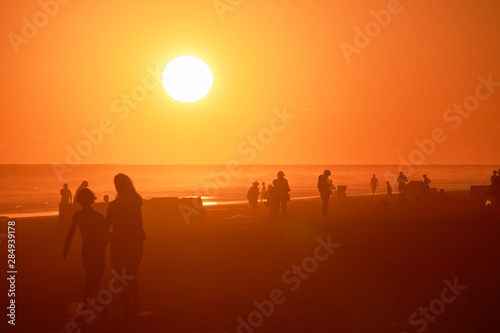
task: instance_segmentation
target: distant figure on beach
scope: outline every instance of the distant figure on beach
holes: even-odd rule
[[[399,194],[402,194],[404,191],[405,186],[408,181],[407,177],[406,177],[402,171],[400,171],[400,173],[397,179],[398,184]]]
[[[430,187],[429,184],[430,186],[431,181],[427,176],[425,173],[423,176],[423,180],[425,187],[426,191],[429,191]]]
[[[276,221],[278,220],[280,203],[278,196],[277,187],[278,182],[277,179],[275,179],[271,188],[267,193],[271,220]]]
[[[68,184],[65,183],[60,191],[61,199],[59,206],[59,230],[65,229],[67,225],[70,225],[72,217],[73,210],[72,203],[72,194],[68,187]]]
[[[264,204],[266,207],[266,208],[270,209],[270,203],[273,192],[273,185],[269,184],[266,191],[263,196],[266,201],[265,200]]]
[[[256,181],[255,181],[250,189],[248,190],[247,195],[248,202],[251,204],[253,214],[256,214],[257,207],[259,194],[259,183]]]
[[[67,235],[63,251],[63,257],[66,262],[71,242],[78,225],[81,232],[83,246],[82,247],[82,260],[86,273],[84,300],[91,298],[95,298],[101,289],[101,281],[104,273],[105,263],[106,247],[109,241],[109,224],[102,214],[93,209],[92,206],[96,198],[93,192],[87,188],[80,190],[77,199],[83,209],[73,215],[71,226]],[[104,307],[104,314],[107,315],[108,308]]]
[[[82,181],[81,185],[79,186],[75,192],[74,201],[78,201],[77,198],[80,191],[85,188],[89,188],[87,187],[89,186],[88,181]]]
[[[109,195],[104,195],[103,200],[103,201],[105,204],[109,204],[110,203],[109,199]]]
[[[379,184],[378,179],[377,179],[375,174],[373,174],[373,176],[370,181],[370,187],[371,185],[373,195],[375,195],[376,190]]]
[[[318,176],[317,188],[318,188],[323,203],[322,210],[322,220],[326,219],[327,215],[328,215],[329,203],[330,198],[332,194],[332,190],[330,186],[329,179],[331,172],[330,170],[325,170],[322,174]]]
[[[391,187],[390,181],[386,181],[387,189],[387,196],[392,196],[392,185]]]
[[[131,276],[135,278],[127,281],[128,283],[120,294],[123,313],[124,316],[138,315],[140,309],[139,298],[139,288],[137,276],[142,259],[143,253],[143,242],[147,238],[143,229],[142,210],[142,198],[136,191],[130,178],[123,174],[119,174],[114,177],[114,182],[118,197],[109,204],[107,215],[106,219],[113,229],[111,234],[110,251],[111,260],[113,267],[117,274]]]
[[[500,168],[497,173],[493,172],[493,174],[491,177],[491,185],[487,192],[491,199],[490,200],[492,204],[493,207],[498,208],[500,207],[500,176],[497,174],[500,174]]]
[[[266,196],[266,190],[267,192],[265,182],[262,182],[261,198],[261,202],[262,204]]]
[[[498,174],[497,170],[493,170],[493,173],[491,177],[490,176],[491,184],[495,183],[493,182],[500,177]]]
[[[66,182],[64,185],[63,183],[63,187],[60,191],[61,199],[60,204],[65,205],[70,205],[72,202],[72,195],[71,191],[68,187],[68,185]]]
[[[284,178],[285,175],[283,171],[278,171],[276,182],[274,186],[277,203],[278,209],[278,214],[275,218],[279,218],[279,206],[281,205],[284,220],[286,218],[286,203],[290,200],[290,196],[289,192],[291,191],[287,179]]]

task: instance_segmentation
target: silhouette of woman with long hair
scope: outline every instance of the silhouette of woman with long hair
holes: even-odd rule
[[[77,199],[83,209],[73,215],[70,229],[67,235],[63,252],[64,261],[66,261],[72,239],[78,225],[81,232],[83,246],[82,247],[82,260],[86,273],[86,278],[84,299],[91,298],[95,298],[101,287],[101,281],[104,273],[105,263],[106,247],[109,241],[109,224],[102,214],[92,208],[92,206],[96,198],[93,192],[87,188],[80,190]],[[107,315],[107,308],[104,308],[104,314]]]
[[[290,196],[289,192],[291,191],[287,179],[284,178],[285,175],[283,171],[278,171],[276,182],[274,186],[277,203],[278,211],[276,218],[279,219],[279,206],[281,205],[283,216],[286,220],[286,203],[290,200]]]
[[[119,274],[124,274],[135,277],[124,288],[120,295],[122,306],[124,316],[137,315],[140,309],[139,298],[139,289],[137,276],[142,259],[143,253],[143,242],[146,238],[143,228],[142,211],[142,198],[136,191],[130,178],[123,174],[117,174],[114,179],[115,187],[117,191],[117,198],[109,203],[107,214],[107,220],[112,227],[111,241],[110,246],[110,255],[113,267]]]

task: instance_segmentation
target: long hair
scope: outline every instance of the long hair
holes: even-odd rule
[[[131,179],[127,175],[120,173],[121,174],[117,174],[114,178],[114,181],[115,187],[118,193],[118,197],[121,198],[135,198],[139,197],[140,199],[140,196],[137,192],[134,187]]]

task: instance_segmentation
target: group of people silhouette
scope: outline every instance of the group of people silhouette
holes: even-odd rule
[[[256,214],[259,196],[260,196],[261,200],[268,209],[272,220],[278,220],[279,216],[280,206],[282,213],[283,219],[286,219],[287,212],[286,207],[287,203],[290,199],[290,193],[291,189],[283,171],[279,171],[276,179],[273,180],[272,185],[270,185],[266,188],[265,182],[262,182],[262,192],[259,191],[259,182],[255,181],[247,193],[247,197],[248,201],[252,207],[253,214]]]
[[[288,182],[284,177],[283,171],[280,171],[271,185],[266,186],[265,182],[260,183],[256,180],[247,193],[247,198],[252,208],[253,215],[256,215],[258,205],[259,195],[262,203],[265,199],[264,205],[269,209],[271,219],[275,220],[279,218],[279,207],[282,206],[283,217],[286,217],[286,204],[290,199],[290,188]],[[322,218],[326,219],[329,209],[330,198],[334,195],[336,188],[330,178],[332,174],[330,170],[326,169],[322,174],[318,176],[317,186],[322,202]],[[406,207],[408,201],[405,194],[405,189],[406,185],[409,181],[407,176],[401,171],[396,180],[400,197],[398,201],[398,207]],[[369,183],[373,196],[375,194],[379,185],[379,181],[374,173]],[[423,190],[424,194],[429,193],[431,180],[424,173],[423,178]],[[390,181],[386,181],[387,191],[387,196],[392,196],[392,186]],[[261,184],[261,189],[258,188]]]
[[[88,182],[84,181],[77,190],[73,202],[78,204],[79,208],[72,216],[70,228],[68,232],[63,250],[63,259],[67,260],[71,243],[77,228],[79,228],[82,236],[82,262],[86,273],[84,297],[84,303],[90,298],[94,298],[101,289],[101,283],[105,270],[106,247],[110,244],[110,257],[114,271],[120,274],[126,274],[134,277],[123,289],[120,294],[123,315],[127,317],[137,315],[140,309],[139,296],[139,289],[137,277],[143,254],[143,241],[147,238],[143,229],[142,210],[142,198],[136,191],[130,178],[123,174],[117,174],[114,178],[114,183],[117,193],[116,199],[110,202],[105,216],[93,208],[96,197],[88,187]],[[65,183],[61,192],[61,204],[71,204],[71,192]],[[103,316],[110,314],[104,304]]]

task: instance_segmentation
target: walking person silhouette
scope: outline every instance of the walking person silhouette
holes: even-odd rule
[[[63,257],[66,262],[73,237],[78,226],[81,232],[82,240],[82,260],[86,273],[84,300],[91,298],[95,298],[98,292],[101,288],[101,281],[104,273],[105,263],[106,247],[109,241],[109,230],[110,226],[102,214],[92,208],[92,206],[96,199],[94,193],[87,188],[80,190],[77,199],[82,209],[73,215],[71,226],[67,235],[63,251]],[[104,308],[104,315],[108,314],[106,306]]]
[[[118,194],[116,199],[109,203],[106,219],[112,228],[110,247],[110,255],[113,268],[120,274],[124,274],[135,277],[124,288],[120,295],[121,299],[123,314],[125,317],[137,315],[140,311],[139,292],[139,288],[137,276],[143,255],[143,241],[147,238],[143,229],[142,210],[142,199],[135,189],[130,178],[123,174],[117,174],[114,179],[115,187]]]

